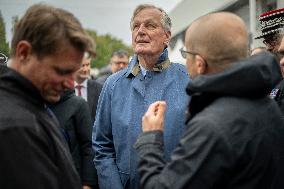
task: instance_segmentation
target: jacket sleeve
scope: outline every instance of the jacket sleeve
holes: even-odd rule
[[[0,182],[1,188],[18,188],[27,189],[32,188],[51,189],[49,188],[59,189],[58,170],[54,162],[52,154],[50,150],[50,145],[48,136],[39,133],[35,128],[30,126],[36,124],[35,122],[30,122],[25,119],[21,120],[17,119],[17,123],[14,124],[15,121],[8,123],[10,128],[4,129],[1,126],[0,133],[0,147],[1,151],[0,160]]]
[[[141,178],[141,187],[145,189],[168,189],[172,188],[179,189],[183,188],[200,189],[212,188],[212,186],[218,183],[218,178],[226,178],[226,170],[232,163],[232,157],[228,152],[230,147],[229,143],[225,141],[211,129],[207,129],[210,125],[204,126],[198,125],[189,125],[179,144],[172,154],[170,163],[165,163],[163,155],[163,133],[160,131],[147,132],[140,135],[134,147],[136,148],[139,158],[139,164],[138,168]]]
[[[111,110],[111,92],[112,92],[109,80],[107,80],[104,85],[100,96],[97,108],[96,119],[94,124],[93,133],[93,148],[95,152],[95,156],[94,160],[97,171],[99,182],[100,189],[108,189],[112,188],[121,189],[123,188],[118,170],[116,163],[116,152],[114,146],[112,133]]]
[[[83,99],[79,98],[80,102],[78,105],[79,107],[75,115],[75,130],[78,140],[79,149],[81,158],[81,175],[82,185],[85,186],[85,185],[90,186],[94,186],[96,182],[95,180],[96,178],[96,170],[93,162],[94,154],[93,150],[92,149],[92,141],[91,137],[92,133],[92,122],[87,102]]]

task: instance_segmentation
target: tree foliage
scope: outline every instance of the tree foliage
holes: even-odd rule
[[[6,55],[7,56],[9,56],[9,45],[7,41],[6,42],[6,37],[5,24],[0,10],[0,52]]]
[[[87,33],[92,37],[96,44],[96,51],[97,57],[92,60],[91,67],[101,68],[102,67],[108,64],[111,56],[112,52],[117,50],[119,49],[123,49],[127,51],[130,55],[134,53],[131,47],[125,44],[120,40],[108,34],[104,35],[98,35],[96,31],[88,29]],[[0,52],[5,54],[5,55],[9,56],[9,45],[6,39],[5,25],[1,12],[0,13]],[[12,26],[13,26],[11,30],[13,34],[13,32],[14,28],[19,19],[17,15],[12,18]]]
[[[89,35],[93,38],[96,43],[96,58],[93,59],[91,65],[91,67],[101,68],[102,67],[109,63],[110,58],[113,51],[115,51],[119,49],[123,49],[125,50],[131,55],[133,52],[130,46],[128,46],[122,42],[122,40],[117,39],[114,37],[108,34],[104,35],[98,35],[96,31],[87,29],[87,31]]]
[[[19,17],[20,16],[16,15],[12,17],[12,26],[11,31],[13,34],[16,26],[16,25],[19,21]]]

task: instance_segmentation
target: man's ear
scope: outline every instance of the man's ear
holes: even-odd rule
[[[15,55],[18,60],[22,62],[27,62],[25,61],[29,60],[30,56],[32,53],[32,47],[30,43],[27,41],[23,40],[19,42],[16,47],[16,51]]]
[[[197,73],[200,75],[205,74],[207,70],[207,64],[206,62],[201,56],[197,55],[195,57],[196,61],[196,63]]]
[[[166,35],[166,39],[164,43],[167,45],[169,45],[169,42],[171,38],[171,31],[166,31],[165,33]]]

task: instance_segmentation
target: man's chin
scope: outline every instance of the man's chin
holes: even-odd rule
[[[145,49],[138,49],[134,52],[138,55],[145,55],[150,54],[148,53],[150,52]]]
[[[146,45],[136,45],[136,46],[134,50],[136,54],[144,54],[148,52],[149,51],[149,47]]]
[[[45,101],[46,101],[51,104],[53,104],[59,101],[61,97],[60,95],[48,95],[50,96],[45,96],[43,97]]]
[[[88,79],[89,75],[80,75],[81,80],[85,80]]]

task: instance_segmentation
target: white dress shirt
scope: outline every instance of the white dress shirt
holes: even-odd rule
[[[85,99],[87,102],[87,78],[85,81],[80,84],[81,85],[81,97]],[[76,96],[80,96],[78,94],[78,90],[76,86],[79,85],[79,84],[75,81],[75,87],[74,85],[75,89],[75,92]]]

